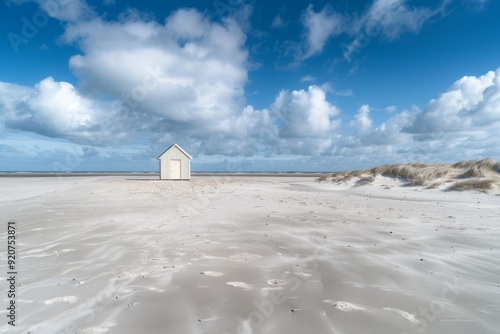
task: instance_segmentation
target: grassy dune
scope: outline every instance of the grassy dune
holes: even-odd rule
[[[417,186],[426,186],[432,188],[442,187],[448,190],[457,190],[476,189],[484,192],[488,192],[494,189],[500,189],[500,162],[492,159],[484,159],[480,160],[471,160],[463,161],[453,164],[410,163],[406,164],[383,165],[365,170],[358,170],[347,172],[337,172],[321,176],[317,181],[324,182],[344,183],[353,182],[355,186],[370,184],[379,176],[403,179],[410,185]]]

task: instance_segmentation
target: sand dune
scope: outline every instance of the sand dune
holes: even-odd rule
[[[378,166],[368,170],[359,170],[347,172],[339,172],[323,175],[318,180],[323,182],[330,181],[337,183],[349,183],[352,185],[358,186],[370,184],[380,176],[403,179],[407,185],[416,186],[427,186],[431,188],[437,188],[445,190],[477,190],[492,194],[500,194],[500,162],[490,159],[485,159],[481,160],[472,160],[464,161],[453,164],[440,164],[416,163],[385,165]]]
[[[500,326],[500,298],[499,197],[477,191],[444,191],[439,187],[428,189],[428,184],[404,188],[406,181],[378,175],[364,187],[350,187],[356,183],[317,182],[313,177],[196,177],[190,182],[170,182],[128,177],[0,178],[0,208],[4,222],[16,220],[19,259],[18,322],[14,332],[4,321],[0,324],[0,332],[11,333],[399,333],[497,333]],[[6,255],[2,252],[0,271],[6,273]],[[0,245],[6,246],[7,235],[4,229],[0,235]],[[6,308],[1,307],[0,314],[5,320]],[[4,284],[1,295],[6,296]]]

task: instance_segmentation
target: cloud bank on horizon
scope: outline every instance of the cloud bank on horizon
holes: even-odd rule
[[[57,80],[55,76],[40,77],[34,85],[0,81],[0,154],[4,157],[0,169],[49,170],[154,170],[156,157],[167,145],[176,142],[199,159],[198,170],[323,170],[360,167],[371,164],[420,160],[446,161],[500,155],[500,69],[492,68],[481,75],[457,77],[445,91],[438,92],[426,105],[398,108],[390,103],[373,107],[369,101],[361,101],[350,87],[339,91],[328,79],[321,82],[313,75],[304,75],[288,86],[274,86],[273,99],[258,102],[262,107],[255,106],[247,89],[260,67],[269,73],[266,81],[273,81],[273,75],[306,70],[322,55],[335,38],[344,37],[343,48],[321,66],[342,62],[354,70],[363,65],[364,55],[353,61],[370,38],[382,40],[385,45],[392,45],[405,36],[417,36],[428,22],[445,20],[451,3],[465,6],[474,16],[488,1],[444,1],[431,7],[416,6],[405,0],[375,0],[355,14],[342,12],[327,4],[322,7],[305,4],[301,10],[302,16],[294,23],[301,26],[295,41],[284,41],[275,53],[289,60],[285,70],[258,60],[259,34],[268,35],[252,22],[253,7],[240,1],[231,1],[232,11],[227,10],[220,16],[212,16],[198,8],[175,8],[161,21],[143,11],[129,7],[111,20],[83,0],[36,0],[44,14],[61,23],[62,34],[54,38],[60,45],[75,48],[66,65],[75,79],[73,83]],[[293,20],[278,12],[268,24],[269,31],[286,29]],[[356,108],[341,106],[339,99],[358,99]],[[8,1],[21,7],[23,1]],[[11,42],[22,44],[11,36]]]

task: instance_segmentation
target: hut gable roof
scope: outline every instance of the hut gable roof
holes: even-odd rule
[[[191,160],[192,160],[192,157],[177,144],[173,144],[160,155],[157,159],[160,159],[162,156],[175,147],[176,148],[178,149]]]

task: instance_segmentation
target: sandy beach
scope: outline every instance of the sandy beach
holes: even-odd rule
[[[497,333],[500,326],[500,196],[472,190],[454,191],[405,186],[390,178],[381,178],[363,188],[317,182],[315,177],[229,176],[196,176],[189,182],[161,181],[148,177],[114,176],[87,176],[83,177],[0,177],[0,209],[2,213],[1,248],[7,249],[7,221],[16,221],[17,280],[16,285],[16,328],[7,324],[7,284],[3,278],[0,332],[7,333],[388,333]],[[8,273],[6,252],[2,251],[0,270],[2,277]]]

